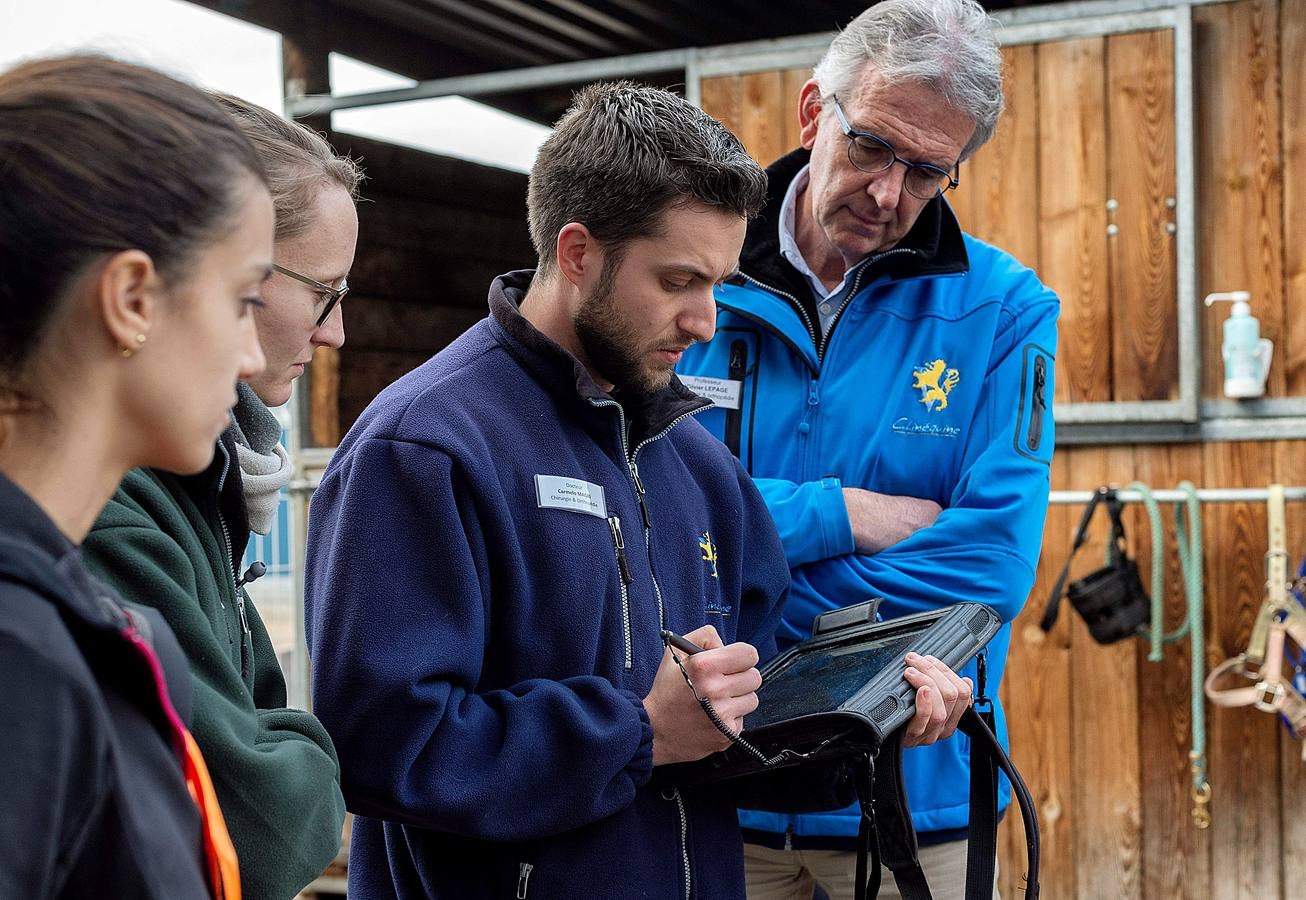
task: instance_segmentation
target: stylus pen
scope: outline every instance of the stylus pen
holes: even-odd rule
[[[665,642],[687,654],[692,655],[700,652],[704,649],[685,638],[671,631],[663,629],[661,632],[661,636]]]

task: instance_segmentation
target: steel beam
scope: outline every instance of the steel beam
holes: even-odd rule
[[[1268,498],[1268,488],[1197,488],[1195,492],[1198,500],[1203,504],[1222,503],[1246,503],[1265,502]],[[1080,505],[1088,503],[1096,491],[1086,490],[1062,490],[1050,492],[1049,505]],[[1188,499],[1188,493],[1175,489],[1151,490],[1152,497],[1159,503],[1182,503]],[[1306,501],[1306,487],[1284,487],[1284,500],[1300,502]],[[1137,490],[1119,490],[1116,497],[1123,503],[1143,503],[1143,495]]]
[[[1190,422],[1198,421],[1200,414],[1201,374],[1201,327],[1197,291],[1197,226],[1196,222],[1197,190],[1195,136],[1196,111],[1194,93],[1192,10],[1189,4],[1178,4],[1174,11],[1174,70],[1176,203],[1175,208],[1177,322],[1179,363],[1178,380],[1182,420]]]
[[[559,85],[576,84],[612,78],[683,69],[688,57],[687,50],[668,50],[612,58],[552,64],[526,68],[437,79],[422,82],[412,87],[339,96],[317,95],[286,99],[286,113],[295,118],[335,111],[454,95],[472,97],[480,95],[506,93]]]
[[[1165,443],[1210,443],[1215,442],[1306,439],[1306,417],[1294,417],[1213,419],[1192,423],[1178,421],[1160,422],[1073,423],[1069,424],[1058,422],[1056,426],[1056,446],[1094,445],[1131,445]]]

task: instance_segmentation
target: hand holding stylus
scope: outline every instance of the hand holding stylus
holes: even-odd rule
[[[744,716],[756,709],[761,676],[757,669],[758,653],[752,645],[745,643],[724,644],[713,626],[705,625],[670,643],[677,647],[681,662],[699,694],[710,702],[725,725],[736,733],[742,729]],[[653,765],[697,760],[729,746],[730,740],[716,728],[685,683],[685,679],[672,657],[670,649],[666,649],[644,705],[653,731]],[[692,651],[681,644],[681,640],[693,647]]]

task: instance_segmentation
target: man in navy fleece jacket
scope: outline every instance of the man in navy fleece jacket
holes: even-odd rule
[[[700,709],[658,636],[667,627],[708,649],[684,660],[695,685],[736,732],[757,703],[758,660],[775,652],[774,632],[790,576],[767,508],[734,457],[693,419],[710,405],[672,377],[682,350],[714,333],[713,287],[735,270],[746,225],[764,198],[765,178],[728,131],[685,101],[664,91],[618,83],[584,89],[541,152],[530,181],[530,222],[540,269],[503,275],[490,286],[490,315],[427,363],[384,391],[349,431],[312,502],[306,602],[316,710],[337,744],[348,805],[356,814],[349,869],[350,898],[743,898],[742,857],[733,797],[722,793],[648,789],[653,766],[702,758],[728,744]],[[967,684],[923,659],[909,676],[920,690],[911,736],[918,743],[950,733],[970,697]]]

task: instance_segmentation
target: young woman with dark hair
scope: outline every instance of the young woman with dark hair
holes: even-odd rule
[[[237,864],[203,759],[183,723],[190,713],[191,688],[181,651],[161,616],[125,603],[83,567],[78,546],[125,473],[138,465],[197,473],[211,462],[215,437],[228,425],[236,381],[257,376],[264,365],[252,315],[271,267],[274,210],[252,145],[210,97],[161,73],[104,58],[81,56],[27,63],[0,75],[0,671],[7,707],[0,738],[0,897],[240,898]]]
[[[358,235],[354,204],[361,175],[352,160],[336,155],[320,135],[235,97],[214,97],[255,148],[275,206],[274,273],[262,289],[264,304],[253,312],[267,366],[238,384],[233,424],[221,435],[212,464],[198,475],[181,476],[156,468],[130,471],[88,537],[84,547],[88,566],[127,598],[158,609],[175,633],[189,662],[195,695],[194,733],[212,771],[216,792],[239,855],[242,882],[248,894],[266,900],[289,900],[329,864],[339,849],[344,808],[335,749],[320,722],[307,711],[287,708],[287,687],[265,624],[245,590],[240,569],[249,531],[267,534],[276,514],[279,491],[291,478],[290,462],[280,443],[280,425],[268,407],[282,405],[318,346],[339,347],[345,340],[340,306]]]

